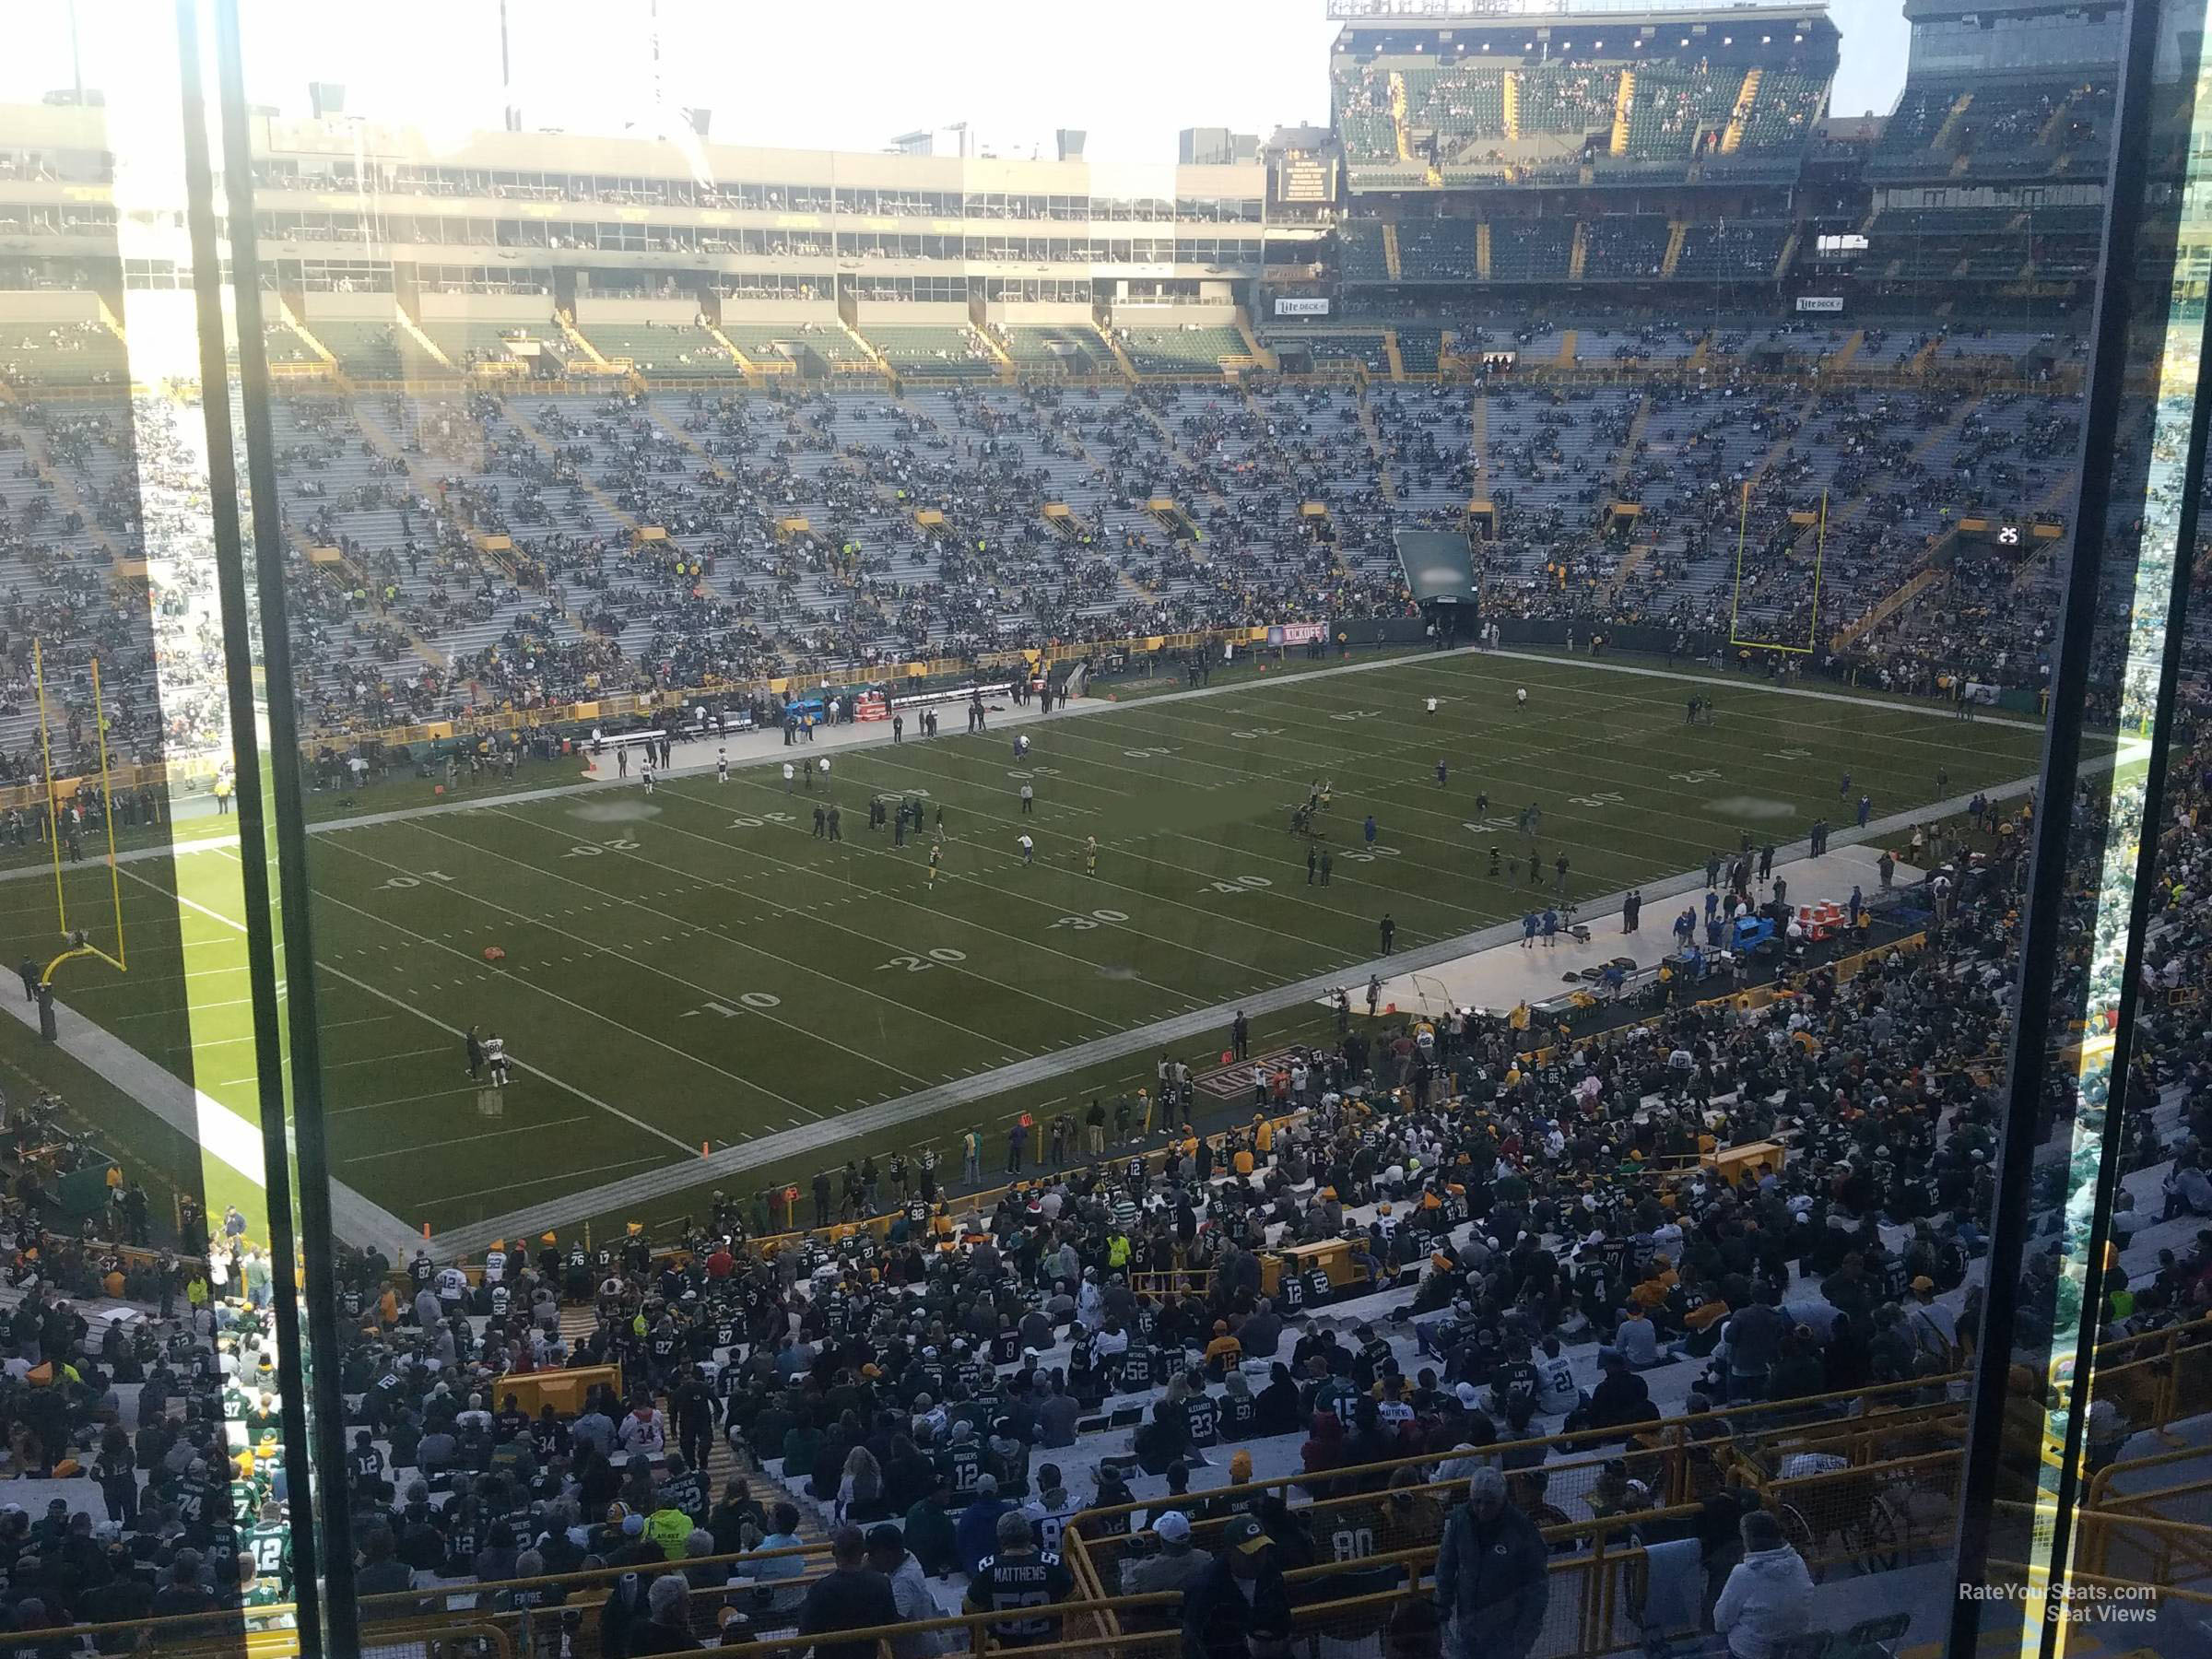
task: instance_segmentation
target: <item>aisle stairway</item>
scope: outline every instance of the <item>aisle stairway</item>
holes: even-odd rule
[[[1947,578],[1948,572],[1933,567],[1924,567],[1834,635],[1830,643],[1830,652],[1841,652],[1905,607],[1936,583]]]
[[[1763,70],[1755,66],[1747,73],[1720,143],[1720,152],[1724,155],[1733,155],[1738,150],[1763,76]]]

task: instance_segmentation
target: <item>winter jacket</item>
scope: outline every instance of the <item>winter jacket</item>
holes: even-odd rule
[[[1727,1637],[1730,1653],[1737,1659],[1771,1659],[1777,1645],[1809,1630],[1814,1587],[1804,1560],[1793,1547],[1783,1545],[1769,1550],[1748,1553],[1732,1571],[1714,1607],[1714,1627]]]
[[[972,1576],[982,1559],[994,1554],[997,1519],[1014,1506],[996,1498],[977,1497],[960,1512],[955,1524],[956,1547],[962,1571]]]
[[[1248,1638],[1254,1633],[1270,1633],[1287,1637],[1292,1629],[1289,1597],[1282,1569],[1271,1549],[1261,1561],[1248,1594],[1225,1559],[1217,1558],[1188,1583],[1182,1609],[1182,1659],[1240,1659],[1251,1651]]]
[[[905,1518],[904,1529],[907,1547],[926,1574],[938,1577],[954,1570],[959,1559],[955,1526],[943,1509],[926,1498],[910,1507]]]
[[[1470,1506],[1463,1502],[1454,1509],[1446,1525],[1436,1565],[1435,1588],[1439,1612],[1453,1621],[1464,1642],[1479,1630],[1485,1638],[1484,1653],[1499,1655],[1526,1655],[1535,1643],[1548,1603],[1548,1551],[1534,1523],[1509,1503],[1488,1524],[1477,1521]]]

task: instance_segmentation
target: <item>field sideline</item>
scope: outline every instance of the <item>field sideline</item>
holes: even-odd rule
[[[843,840],[812,834],[812,806],[779,772],[785,750],[716,782],[711,768],[637,787],[558,791],[495,805],[465,801],[391,820],[316,826],[311,859],[321,1012],[335,1174],[411,1225],[445,1232],[712,1151],[828,1124],[1369,960],[1386,911],[1402,951],[1512,917],[1547,893],[1563,851],[1573,892],[1588,899],[1700,865],[1747,830],[1759,838],[1799,838],[1816,815],[1852,823],[1859,793],[1878,818],[1947,796],[2010,783],[2035,771],[2041,730],[2020,722],[1522,654],[1418,656],[1056,716],[1018,727],[1032,740],[1018,762],[1009,730],[928,744],[789,751],[830,755]],[[149,858],[123,865],[133,972],[64,971],[64,1001],[223,1103],[253,1113],[242,931],[222,896],[235,853]],[[474,1021],[504,1036],[518,1069],[495,1118],[479,1115],[458,1033]],[[1336,865],[1329,887],[1312,884],[1288,815],[1313,781],[1332,779],[1325,844]],[[18,953],[44,948],[53,935],[52,888],[32,879],[0,886]],[[964,1118],[958,1107],[916,1107],[915,1120],[865,1141],[866,1150],[934,1142],[950,1154]],[[900,850],[866,823],[870,795],[921,797],[925,834]],[[71,866],[72,921],[106,914],[107,869]],[[1515,818],[1534,801],[1542,886],[1488,865],[1525,855]],[[746,1176],[799,1177],[864,1149],[862,1141]],[[1717,724],[1690,726],[1683,711],[1692,690],[1712,691]],[[945,860],[933,890],[924,845],[945,812]],[[427,786],[387,786],[378,804],[424,805]],[[1221,1046],[1218,1033],[1183,1044],[1186,1058]],[[1034,817],[1018,811],[1024,782],[1036,791]],[[1086,837],[1097,838],[1095,875],[1083,868]]]

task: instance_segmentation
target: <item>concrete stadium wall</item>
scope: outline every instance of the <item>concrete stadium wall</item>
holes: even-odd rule
[[[552,300],[548,295],[479,295],[424,290],[417,297],[418,315],[425,321],[467,321],[500,324],[544,324],[551,314]]]
[[[638,300],[580,295],[577,305],[578,321],[633,326],[651,324],[687,326],[692,323],[700,309],[695,299],[664,300]]]
[[[965,301],[935,302],[865,301],[855,303],[855,318],[862,328],[877,325],[898,326],[962,326],[970,322],[970,309]]]
[[[983,309],[984,320],[991,324],[1013,327],[1085,327],[1092,322],[1093,309],[1088,303],[1006,302],[987,303]]]
[[[1150,303],[1141,300],[1117,299],[1113,304],[1113,322],[1119,326],[1133,329],[1174,329],[1187,324],[1201,327],[1224,327],[1233,325],[1236,307],[1225,294],[1218,302]]]
[[[394,297],[389,293],[347,293],[310,291],[303,296],[303,316],[310,324],[321,320],[338,322],[394,322],[398,312]]]
[[[0,294],[0,308],[12,324],[38,322],[56,324],[93,321],[99,317],[99,297],[89,290],[38,289],[34,290],[8,290]]]
[[[838,308],[833,301],[795,300],[723,300],[720,316],[724,323],[744,324],[798,324],[812,323],[834,324],[839,321]]]

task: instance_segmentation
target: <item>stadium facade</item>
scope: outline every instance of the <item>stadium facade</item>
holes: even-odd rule
[[[1331,51],[1332,126],[1278,131],[1249,164],[1177,166],[759,149],[705,142],[490,130],[452,147],[356,116],[253,117],[256,228],[265,281],[295,322],[330,333],[300,359],[335,361],[359,380],[401,379],[462,364],[546,376],[627,362],[647,375],[1053,372],[1197,373],[1280,367],[1271,335],[1291,346],[1292,366],[1420,378],[1451,366],[1456,308],[1488,293],[1510,308],[1712,307],[1818,319],[1893,313],[2066,327],[2095,269],[2118,60],[2116,7],[1914,5],[1907,85],[1890,112],[1836,112],[1830,93],[1842,41],[1824,7],[1774,6],[1435,14],[1353,3]],[[0,145],[23,161],[0,181],[0,288],[11,316],[76,323],[162,307],[135,296],[189,289],[184,227],[119,219],[100,108],[47,104],[0,110]],[[1157,352],[1113,353],[1096,326],[1147,332]],[[354,347],[397,325],[396,352]],[[1378,333],[1403,322],[1413,335],[1385,349]],[[582,330],[588,347],[551,325],[555,311]]]

